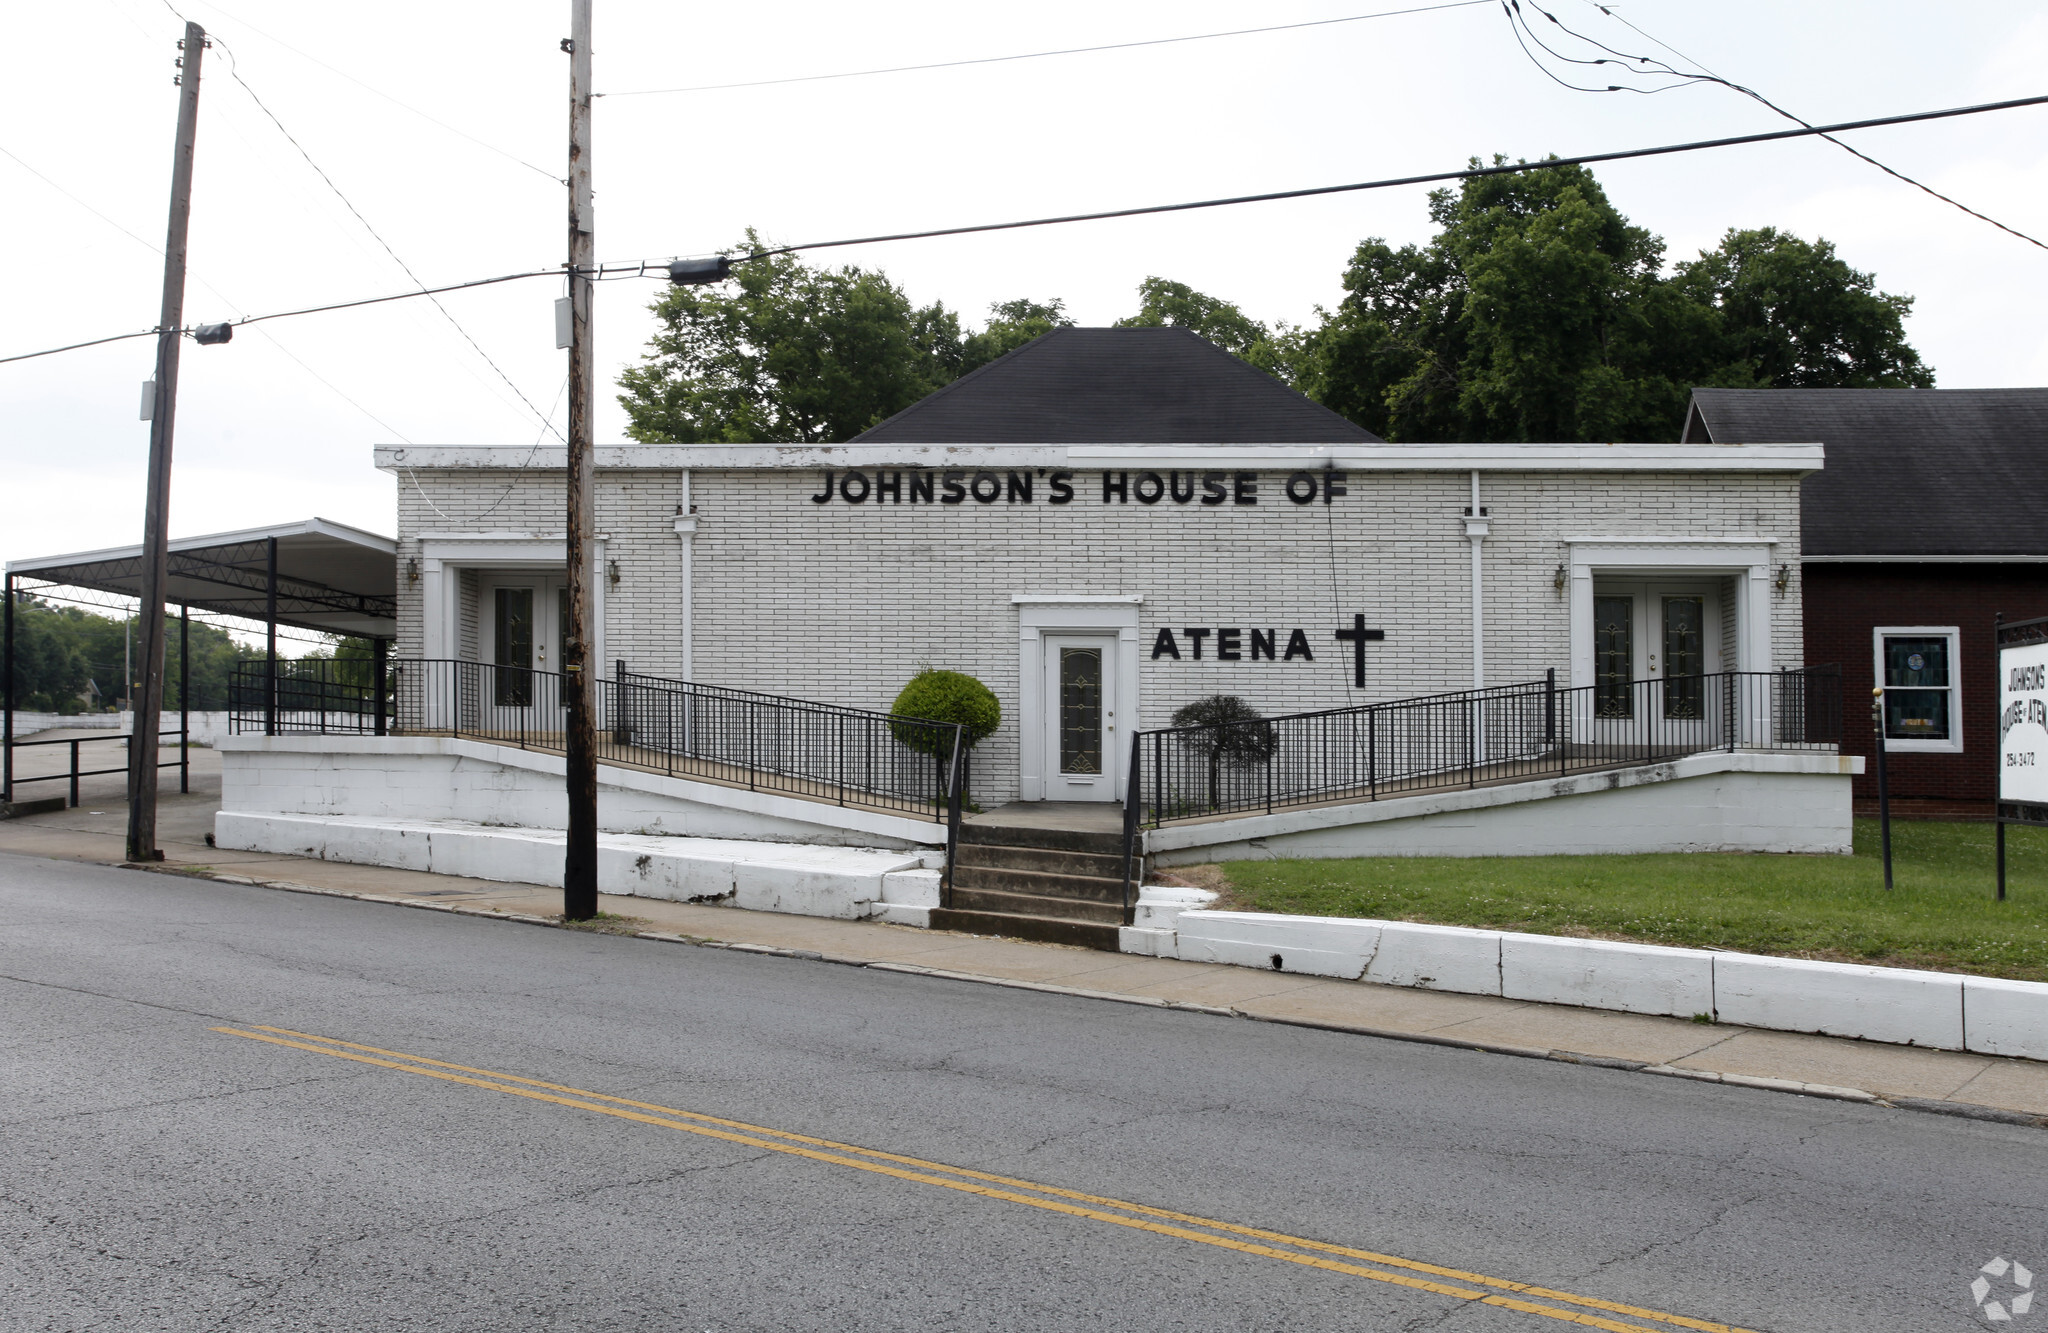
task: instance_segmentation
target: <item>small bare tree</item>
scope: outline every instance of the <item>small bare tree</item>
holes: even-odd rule
[[[1184,705],[1172,715],[1173,726],[1181,729],[1178,743],[1206,761],[1208,809],[1221,807],[1221,777],[1225,768],[1248,769],[1272,762],[1280,741],[1275,727],[1241,697],[1230,695],[1211,695]]]

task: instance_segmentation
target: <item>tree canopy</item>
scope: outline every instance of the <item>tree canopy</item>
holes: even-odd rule
[[[736,265],[730,286],[671,288],[652,305],[661,327],[650,343],[651,356],[622,374],[620,401],[629,415],[628,434],[637,441],[678,443],[753,442],[834,443],[849,439],[946,384],[1055,327],[1071,325],[1061,301],[1016,300],[995,304],[986,328],[971,334],[942,302],[918,308],[885,274],[852,266],[813,267],[794,255]],[[732,254],[756,252],[766,246],[752,230]]]
[[[19,594],[15,609],[17,706],[27,709],[68,714],[103,710],[128,697],[132,687],[123,680],[127,626],[126,620]],[[192,708],[225,708],[230,675],[235,661],[261,657],[262,649],[237,644],[225,630],[193,621],[189,653],[192,675]],[[164,699],[167,707],[176,708],[183,695],[179,673],[181,620],[169,618]],[[131,665],[138,681],[140,665]]]
[[[1388,439],[1420,441],[1675,439],[1692,387],[1929,387],[1934,379],[1903,335],[1912,298],[1877,292],[1872,275],[1849,268],[1826,241],[1809,242],[1774,229],[1731,230],[1716,249],[1664,272],[1664,241],[1625,218],[1582,165],[1474,180],[1430,195],[1430,217],[1440,230],[1427,245],[1394,249],[1376,237],[1360,244],[1344,274],[1345,298],[1306,338],[1297,364],[1297,388]]]
[[[1934,376],[1904,335],[1913,298],[1878,291],[1873,275],[1853,269],[1826,239],[1806,240],[1775,228],[1733,229],[1698,258],[1667,265],[1664,240],[1623,216],[1585,166],[1564,165],[1474,180],[1429,195],[1430,241],[1394,248],[1378,237],[1358,244],[1343,274],[1344,299],[1307,326],[1260,323],[1234,304],[1155,274],[1138,285],[1138,310],[1115,325],[1186,327],[1391,441],[1675,440],[1693,387],[1932,387]],[[632,438],[652,442],[841,442],[1047,331],[1073,324],[1060,299],[997,302],[979,332],[942,304],[918,307],[879,270],[814,267],[787,255],[737,266],[730,287],[671,289],[653,304],[661,325],[646,359],[619,380]],[[735,254],[764,248],[752,230]]]

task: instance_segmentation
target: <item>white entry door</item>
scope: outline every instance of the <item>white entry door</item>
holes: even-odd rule
[[[1725,669],[1721,651],[1723,610],[1719,586],[1713,583],[1617,582],[1602,580],[1595,587],[1595,708],[1598,718],[1637,723],[1643,734],[1673,744],[1711,744],[1710,734],[1725,708],[1723,699],[1708,696],[1717,683],[1703,679]]]
[[[488,726],[495,730],[553,729],[560,691],[551,673],[559,672],[567,596],[565,578],[559,575],[506,573],[487,575],[479,581],[479,656],[485,664],[482,704]]]
[[[1122,799],[1120,760],[1129,732],[1119,729],[1118,640],[1114,635],[1048,634],[1043,637],[1043,667],[1045,800],[1113,802]]]

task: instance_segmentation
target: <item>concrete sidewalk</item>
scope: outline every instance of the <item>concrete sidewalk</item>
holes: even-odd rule
[[[815,955],[838,962],[1089,995],[1112,1001],[1190,1008],[1247,1019],[1305,1025],[1774,1089],[2048,1126],[2048,1064],[1501,999],[1284,975],[1225,965],[1182,962],[871,923],[780,915],[605,895],[599,909],[631,920],[615,927],[681,943]],[[203,842],[218,804],[217,767],[204,784],[195,765],[193,794],[163,800],[159,824],[167,871],[541,924],[560,914],[559,890],[210,848]],[[116,864],[123,860],[126,809],[117,796],[58,813],[0,822],[0,852]]]

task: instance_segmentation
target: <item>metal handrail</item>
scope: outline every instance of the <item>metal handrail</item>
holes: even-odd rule
[[[1438,789],[1610,768],[1720,749],[1834,750],[1841,740],[1840,668],[1825,666],[1765,672],[1723,672],[1558,688],[1554,671],[1541,680],[1233,723],[1149,730],[1134,736],[1126,811],[1127,859],[1135,855],[1138,829],[1180,820],[1276,810],[1300,805],[1379,800]]]
[[[118,741],[126,745],[132,738],[132,732],[109,732],[101,735],[30,740],[12,740],[7,743],[9,751],[42,746],[68,745],[70,749],[68,770],[64,773],[25,776],[10,771],[10,784],[6,799],[12,800],[12,787],[41,782],[68,781],[68,806],[75,809],[80,803],[80,779],[87,777],[130,773],[131,765],[85,771],[80,766],[80,745]],[[185,775],[190,761],[186,746],[178,745],[176,758],[159,759],[157,769],[176,768],[181,769],[181,791],[187,789]],[[184,733],[177,728],[158,732],[160,740],[183,740]]]
[[[598,761],[850,805],[870,806],[954,825],[968,765],[960,725],[631,673],[619,662],[613,675],[591,682]],[[279,674],[273,696],[264,662],[237,663],[231,729],[324,734],[403,733],[457,735],[520,748],[559,752],[565,748],[567,702],[560,673],[446,659],[392,659],[385,690],[341,678],[334,662],[279,663],[297,674]]]

